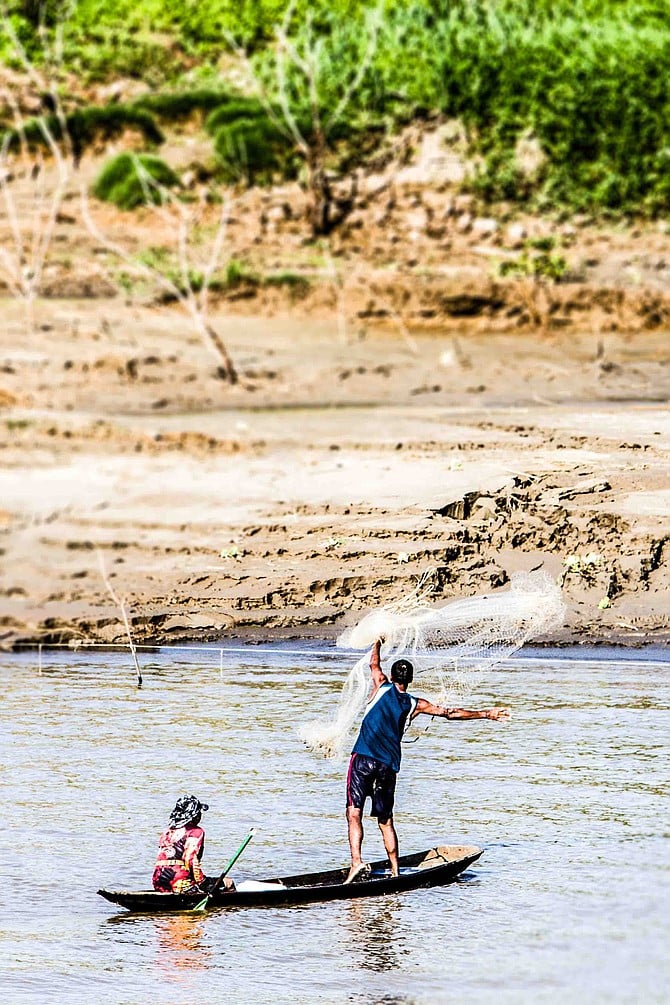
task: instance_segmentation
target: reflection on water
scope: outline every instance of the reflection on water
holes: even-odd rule
[[[213,951],[206,941],[203,921],[181,913],[180,915],[157,917],[153,920],[157,942],[157,950],[156,959],[158,967],[169,979],[183,970],[205,970],[209,965]]]
[[[403,925],[398,898],[392,896],[376,900],[359,899],[345,902],[345,910],[341,922],[345,933],[346,945],[356,959],[361,968],[383,973],[400,967],[403,954],[412,944],[410,934]]]
[[[397,824],[402,852],[419,851],[437,843],[479,843],[486,852],[462,880],[445,888],[292,909],[214,910],[202,916],[130,916],[95,896],[99,886],[136,889],[149,887],[157,837],[177,796],[191,790],[207,802],[205,873],[216,876],[252,825],[256,835],[233,870],[233,878],[267,878],[346,865],[348,850],[342,797],[346,765],[316,759],[304,749],[295,729],[347,673],[339,654],[318,651],[298,663],[278,648],[276,656],[251,652],[220,668],[218,654],[153,653],[139,691],[126,655],[43,652],[41,673],[35,654],[0,654],[1,791],[6,816],[21,847],[8,846],[1,897],[20,890],[20,910],[4,910],[0,927],[0,974],[6,1005],[103,1005],[231,1001],[238,1005],[434,1005],[466,1001],[471,1005],[624,1005],[667,1001],[670,854],[667,809],[669,676],[666,654],[544,652],[512,662],[478,681],[473,702],[511,704],[511,723],[432,724],[420,741],[407,746],[398,786]],[[382,856],[377,828],[368,828],[366,855]]]

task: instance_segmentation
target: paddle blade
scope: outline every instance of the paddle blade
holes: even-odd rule
[[[205,911],[208,905],[210,897],[211,896],[207,895],[189,910],[194,911]]]

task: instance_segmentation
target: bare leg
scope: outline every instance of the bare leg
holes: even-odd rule
[[[348,834],[351,857],[351,868],[348,876],[346,882],[350,882],[353,877],[358,873],[362,865],[362,845],[364,833],[362,822],[362,812],[359,808],[352,806],[348,806],[346,812],[348,827]]]
[[[399,873],[398,848],[398,840],[392,816],[384,823],[377,821],[381,832],[386,852],[388,856],[392,875],[397,877]]]

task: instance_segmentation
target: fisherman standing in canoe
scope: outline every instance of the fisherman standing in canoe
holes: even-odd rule
[[[168,827],[160,836],[157,856],[152,879],[154,891],[180,894],[198,892],[208,892],[211,885],[216,880],[208,880],[203,871],[201,864],[205,843],[205,833],[203,828],[199,826],[202,812],[209,810],[208,804],[200,802],[194,795],[183,795],[177,802],[171,813]],[[226,877],[222,885],[227,889],[234,890],[234,883]]]
[[[408,693],[407,688],[413,679],[413,665],[408,659],[398,659],[392,664],[390,681],[382,669],[380,658],[382,639],[374,643],[370,658],[372,688],[358,737],[352,751],[347,778],[347,817],[351,865],[346,884],[365,877],[370,867],[362,862],[363,827],[362,812],[367,797],[372,801],[371,815],[376,817],[393,876],[398,876],[398,840],[393,818],[396,777],[400,769],[402,736],[407,724],[419,713],[457,721],[476,719],[504,720],[509,718],[509,709],[498,707],[480,710],[442,707]]]

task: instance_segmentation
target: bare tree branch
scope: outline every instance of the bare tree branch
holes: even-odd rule
[[[268,85],[246,51],[227,35],[228,42],[236,53],[245,71],[249,88],[261,103],[266,113],[279,132],[291,139],[304,162],[307,170],[307,188],[311,197],[310,218],[314,236],[328,234],[346,215],[347,207],[338,207],[339,216],[333,214],[333,207],[336,201],[327,170],[328,142],[331,133],[350,105],[370,66],[378,45],[383,6],[382,1],[367,15],[362,29],[366,38],[365,51],[353,76],[345,87],[332,113],[324,119],[323,111],[327,104],[323,85],[329,81],[331,67],[327,63],[326,41],[315,30],[309,13],[302,27],[302,40],[292,34],[296,2],[291,1],[280,24],[275,27],[275,46],[271,73],[272,83]],[[293,108],[291,75],[300,77],[302,90],[306,91],[310,118],[309,129],[301,128]]]
[[[112,600],[120,610],[126,633],[130,650],[132,656],[137,677],[137,684],[138,688],[142,686],[143,681],[141,672],[137,657],[137,653],[135,644],[133,640],[131,630],[124,599],[119,598],[112,586],[106,572],[103,556],[101,551],[97,549],[98,560],[102,578],[106,588]]]
[[[222,263],[231,204],[229,199],[222,202],[209,252],[202,259],[194,254],[194,245],[204,205],[185,204],[169,189],[158,182],[146,169],[138,157],[133,155],[132,162],[143,191],[145,201],[163,222],[174,243],[178,275],[176,279],[168,266],[162,267],[159,263],[149,264],[138,259],[125,247],[102,231],[92,216],[87,192],[83,183],[81,187],[82,216],[89,232],[104,247],[127,265],[133,273],[142,277],[177,301],[188,316],[197,335],[218,360],[223,376],[233,384],[237,382],[237,372],[224,343],[209,321],[209,296],[215,273]]]
[[[0,270],[13,296],[23,301],[27,328],[32,333],[35,325],[35,302],[41,286],[46,262],[52,243],[59,212],[71,174],[70,159],[72,149],[63,107],[59,97],[57,82],[61,71],[62,49],[62,25],[55,27],[53,40],[44,29],[39,32],[44,66],[38,69],[30,58],[11,22],[7,6],[3,4],[0,8],[2,27],[27,78],[43,99],[47,95],[51,115],[41,114],[33,119],[41,135],[49,155],[40,149],[32,150],[26,133],[27,119],[16,96],[8,86],[3,89],[2,97],[11,111],[15,131],[6,133],[0,145],[0,188],[12,241],[0,249]],[[19,205],[17,182],[32,181],[30,199]],[[57,124],[56,132],[49,124],[55,120]]]

